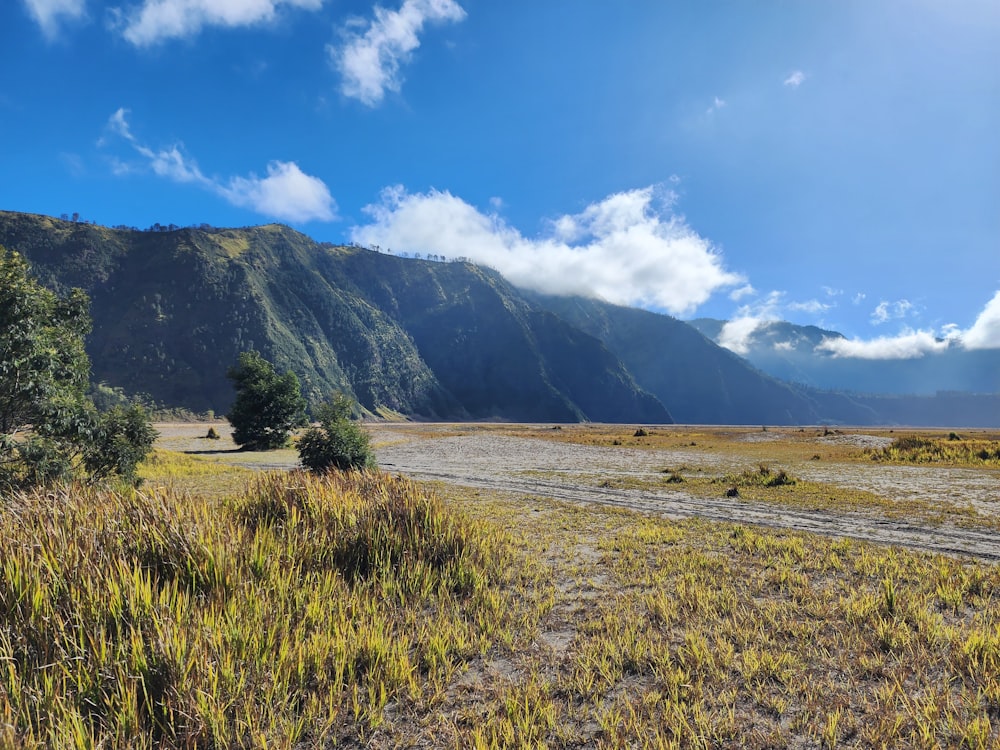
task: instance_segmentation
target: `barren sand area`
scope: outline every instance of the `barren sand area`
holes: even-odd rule
[[[750,503],[737,498],[702,498],[681,489],[595,487],[593,476],[656,480],[666,467],[682,465],[717,474],[748,463],[746,459],[725,451],[707,452],[699,448],[660,450],[592,446],[527,437],[515,437],[488,430],[452,425],[435,429],[425,425],[380,425],[371,429],[381,467],[416,478],[576,502],[612,505],[675,518],[695,517],[804,531],[990,560],[1000,560],[1000,535],[994,529],[973,527],[965,518],[931,523],[873,512],[848,512]],[[995,517],[1000,508],[1000,475],[997,471],[947,467],[895,466],[874,463],[805,461],[785,468],[801,479],[868,491],[892,501],[921,501],[956,505],[973,504],[981,514]],[[831,439],[871,448],[892,440],[879,435],[839,435]]]
[[[382,423],[367,426],[381,468],[418,479],[531,497],[543,497],[579,503],[600,503],[675,518],[695,517],[816,533],[995,561],[1000,559],[1000,535],[994,526],[979,524],[968,514],[951,513],[948,509],[973,508],[981,518],[1000,518],[1000,474],[997,470],[931,466],[896,466],[860,461],[790,461],[775,447],[782,468],[801,480],[868,492],[903,507],[916,501],[938,509],[934,519],[875,509],[846,511],[747,501],[743,498],[709,497],[674,486],[659,486],[665,467],[682,467],[708,477],[750,465],[756,460],[732,449],[735,444],[680,446],[662,449],[586,445],[570,441],[543,439],[553,426],[537,426],[516,432],[497,425]],[[257,453],[238,451],[231,440],[228,424],[213,424],[221,439],[206,440],[207,424],[159,424],[161,446],[236,465],[270,469],[293,468],[299,464],[294,449]],[[891,437],[858,431],[810,438],[807,447],[870,448],[891,443]],[[789,432],[735,428],[727,436],[752,445],[758,457],[767,458],[768,445],[802,437]]]

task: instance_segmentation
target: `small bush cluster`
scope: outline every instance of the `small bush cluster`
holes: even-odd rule
[[[305,431],[297,441],[297,448],[302,465],[313,472],[322,473],[334,470],[343,471],[374,468],[376,464],[367,434],[359,424],[351,420],[353,402],[342,394],[336,394],[332,400],[320,406],[316,411],[317,424]]]
[[[783,468],[775,471],[765,464],[761,464],[755,469],[747,469],[739,473],[728,473],[722,477],[712,480],[716,483],[725,484],[733,488],[750,487],[761,487],[766,488],[793,485],[797,482]]]

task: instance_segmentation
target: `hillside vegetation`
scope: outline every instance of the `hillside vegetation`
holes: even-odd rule
[[[90,296],[94,327],[87,343],[95,381],[147,396],[164,406],[225,413],[234,396],[225,374],[240,353],[254,348],[281,371],[293,370],[309,403],[316,405],[336,390],[353,397],[371,414],[400,414],[418,418],[566,422],[580,421],[719,424],[906,423],[991,426],[1000,418],[1000,396],[927,399],[856,397],[791,385],[770,377],[681,321],[659,314],[577,297],[549,298],[516,289],[497,273],[465,262],[401,258],[361,248],[321,244],[285,226],[270,225],[238,229],[184,228],[156,231],[113,229],[22,213],[0,212],[0,244],[24,254],[43,283],[61,292],[78,286]]]
[[[0,746],[34,748],[327,747],[746,747],[995,747],[1000,738],[1000,574],[996,565],[796,532],[698,520],[672,521],[643,513],[441,485],[436,490],[378,472],[315,477],[299,472],[252,474],[160,449],[145,471],[145,490],[101,490],[84,486],[0,497]]]
[[[242,350],[257,349],[281,370],[292,369],[299,378],[304,395],[315,404],[337,390],[350,394],[372,413],[385,409],[427,418],[493,418],[568,421],[617,418],[661,422],[672,421],[662,403],[637,387],[624,366],[597,341],[532,306],[498,274],[467,264],[406,260],[358,248],[321,245],[287,227],[272,225],[235,230],[187,228],[163,232],[116,230],[31,215],[0,212],[0,242],[24,254],[43,283],[58,289],[81,288],[91,296],[94,331],[88,342],[96,379],[133,393],[148,393],[155,401],[200,410],[226,411],[233,394],[224,374]]]

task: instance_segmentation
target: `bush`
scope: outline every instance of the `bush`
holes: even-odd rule
[[[373,468],[377,465],[369,443],[369,437],[360,425],[350,419],[354,403],[342,394],[336,394],[331,401],[322,405],[316,410],[317,424],[306,431],[298,440],[297,448],[302,465],[314,473],[323,473],[334,469],[342,471]]]
[[[116,475],[133,484],[138,484],[137,467],[152,449],[156,433],[144,408],[137,404],[128,408],[116,407],[97,417],[91,436],[83,452],[83,463],[93,479],[101,479],[112,475]]]
[[[767,465],[761,464],[755,469],[747,469],[738,474],[730,473],[713,481],[717,483],[723,483],[735,488],[746,487],[758,487],[769,488],[796,484],[796,480],[781,469],[774,471]]]

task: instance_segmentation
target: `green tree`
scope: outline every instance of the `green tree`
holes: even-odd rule
[[[0,248],[0,468],[3,484],[36,484],[67,477],[72,473],[72,460],[87,425],[87,388],[89,364],[82,340],[90,329],[87,296],[77,289],[64,298],[43,287],[30,275],[28,264],[20,255]]]
[[[27,262],[18,254],[0,248],[0,485],[7,487],[43,484],[76,476],[81,470],[107,461],[103,451],[110,449],[113,434],[137,436],[134,428],[145,418],[145,435],[153,431],[144,414],[133,414],[128,431],[122,423],[107,420],[99,415],[86,394],[91,364],[84,348],[84,338],[90,329],[89,302],[84,292],[75,289],[63,298],[40,285],[31,275]],[[134,479],[134,468],[151,449],[151,439],[132,448],[129,461],[112,461],[108,469],[97,473],[102,477],[123,472],[130,479]]]
[[[233,427],[233,439],[243,450],[271,450],[287,445],[290,432],[296,427],[305,424],[305,401],[301,395],[299,382],[295,374],[290,371],[278,376],[272,364],[255,351],[241,353],[237,364],[227,372],[227,376],[233,383],[236,390],[236,397],[227,418]]]
[[[151,451],[157,434],[150,422],[148,414],[141,405],[135,404],[129,407],[116,406],[95,418],[81,458],[91,478],[99,479],[111,476],[118,476],[134,484],[138,482],[137,469],[139,464]]]
[[[342,470],[375,468],[376,462],[370,446],[368,435],[357,422],[350,420],[355,404],[346,395],[337,392],[332,399],[317,408],[315,414],[318,425],[310,428],[299,439],[297,447],[301,463],[312,472],[321,473],[335,469]]]

